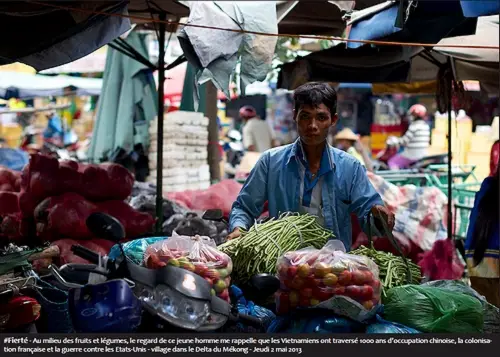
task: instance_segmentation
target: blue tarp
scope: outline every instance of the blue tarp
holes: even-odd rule
[[[467,0],[461,0],[460,3],[465,17],[476,17],[485,16],[496,15],[500,13],[500,0],[475,1]]]
[[[29,161],[29,155],[24,151],[18,149],[4,148],[0,148],[0,165],[16,171],[21,171],[24,167]]]
[[[349,35],[349,39],[356,40],[385,40],[407,42],[430,43],[438,43],[442,38],[449,37],[471,35],[476,32],[477,18],[468,18],[464,17],[459,1],[419,1],[417,6],[411,8],[407,21],[403,25],[399,25],[397,20],[398,16],[400,3],[396,2],[390,6],[366,16],[360,16],[359,20],[355,19],[356,15],[353,16],[352,25]],[[348,48],[358,48],[364,44],[361,43],[348,42]]]

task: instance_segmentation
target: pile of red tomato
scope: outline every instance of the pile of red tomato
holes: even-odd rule
[[[283,314],[297,307],[312,307],[335,296],[347,296],[369,310],[380,303],[381,282],[366,265],[349,262],[343,264],[336,259],[335,263],[330,262],[331,256],[314,255],[308,259],[295,259],[294,252],[290,252],[278,263],[278,274],[282,285],[276,295],[277,313]],[[293,262],[300,262],[294,265]],[[349,256],[344,253],[344,257]]]
[[[229,256],[215,249],[211,249],[207,247],[209,249],[204,249],[196,260],[186,257],[190,253],[181,250],[171,249],[147,249],[145,257],[145,266],[150,269],[157,269],[169,265],[182,268],[195,273],[201,276],[210,284],[212,295],[216,295],[226,301],[230,303],[229,290],[228,290],[231,281],[230,276],[232,269],[232,262]]]

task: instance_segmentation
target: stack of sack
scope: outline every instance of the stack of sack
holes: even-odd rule
[[[152,122],[149,130],[150,136],[149,160],[150,174],[147,182],[155,182],[159,173],[163,180],[163,192],[179,192],[187,190],[204,190],[210,186],[210,173],[207,160],[208,156],[208,118],[204,117],[202,113],[179,111],[168,113],[164,120],[163,151],[163,168],[157,169],[158,142],[157,119]]]
[[[136,211],[125,201],[131,193],[134,181],[132,174],[122,166],[114,164],[84,165],[69,161],[59,162],[57,159],[41,155],[33,155],[28,165],[23,169],[20,187],[22,192],[16,193],[18,200],[12,199],[10,205],[11,209],[2,218],[0,229],[0,236],[6,237],[9,242],[26,244],[35,246],[45,242],[55,242],[62,239],[91,240],[97,238],[86,228],[86,220],[91,213],[98,212],[107,213],[117,218],[124,226],[127,239],[132,239],[151,232],[154,224],[154,218],[149,214]]]

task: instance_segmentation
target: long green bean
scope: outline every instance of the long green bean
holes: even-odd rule
[[[311,246],[319,249],[323,247],[329,239],[333,237],[333,233],[325,229],[317,222],[315,216],[307,214],[301,215],[286,213],[281,215],[278,219],[272,219],[267,222],[260,224],[256,224],[251,227],[247,231],[243,231],[241,237],[227,242],[217,247],[222,251],[230,256],[233,262],[233,279],[244,283],[248,281],[250,277],[258,273],[276,273],[276,266],[278,258],[286,252],[300,249]]]

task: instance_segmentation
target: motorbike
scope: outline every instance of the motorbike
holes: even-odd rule
[[[187,331],[206,332],[221,331],[232,324],[242,323],[264,332],[263,322],[259,318],[239,313],[237,307],[232,305],[216,296],[212,296],[209,283],[202,277],[192,272],[173,266],[168,266],[153,270],[137,265],[127,258],[121,243],[125,235],[123,227],[114,217],[101,213],[94,213],[87,219],[86,223],[91,232],[96,236],[116,242],[121,249],[121,257],[115,260],[100,255],[84,247],[77,245],[72,246],[73,253],[91,262],[93,264],[66,264],[59,269],[53,265],[49,268],[58,283],[70,290],[70,306],[73,316],[79,313],[78,320],[82,319],[81,314],[97,313],[99,304],[103,300],[98,295],[102,284],[117,282],[115,289],[120,289],[129,295],[128,289],[132,290],[135,297],[140,301],[143,310],[141,326],[137,329],[142,332],[164,331],[169,332]],[[256,284],[265,287],[270,277],[255,277]],[[79,324],[77,320],[76,326],[80,326],[80,331],[87,331],[89,323]],[[106,283],[90,284],[98,275]],[[93,303],[85,305],[81,301],[81,296],[90,295],[86,300]],[[129,302],[126,306],[134,306]],[[103,308],[101,314],[107,310]]]
[[[386,146],[375,158],[373,163],[374,171],[386,171],[390,170],[388,165],[388,161],[397,154],[399,150],[399,146],[397,142],[397,139],[393,137],[389,137],[386,142]],[[447,164],[448,162],[448,154],[442,154],[438,155],[434,155],[425,157],[419,160],[412,163],[407,169],[420,171],[427,168],[432,165]]]
[[[227,140],[226,141],[222,140],[220,144],[226,154],[226,161],[224,169],[226,178],[231,179],[235,178],[237,171],[237,169],[245,153],[244,147],[242,141],[242,136],[240,132],[236,130],[230,130],[226,136]]]

